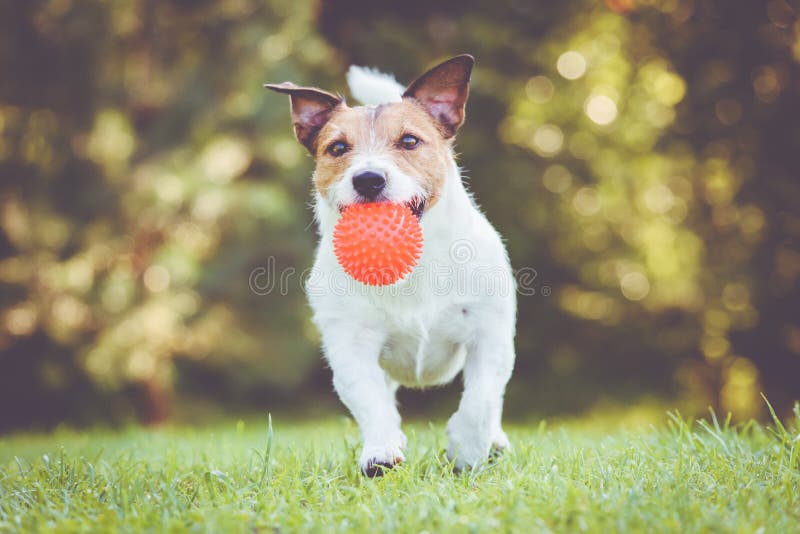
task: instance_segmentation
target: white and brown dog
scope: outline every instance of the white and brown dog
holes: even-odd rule
[[[402,461],[406,442],[394,396],[399,385],[417,388],[445,384],[463,370],[464,390],[457,412],[448,420],[448,456],[458,468],[477,465],[488,458],[493,448],[502,449],[510,445],[501,425],[504,390],[513,369],[516,302],[513,276],[502,240],[466,191],[453,155],[454,135],[464,121],[473,57],[461,54],[433,68],[404,89],[390,76],[354,66],[347,76],[353,95],[365,105],[349,107],[343,98],[321,90],[284,83],[265,87],[291,96],[291,114],[297,138],[314,156],[315,211],[321,237],[314,266],[305,286],[337,392],[358,423],[363,440],[359,467],[371,477]],[[381,288],[362,285],[347,278],[334,255],[333,232],[342,209],[353,203],[384,201],[408,204],[420,220],[424,237],[423,254],[413,273],[392,286]]]

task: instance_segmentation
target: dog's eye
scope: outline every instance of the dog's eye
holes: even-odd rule
[[[400,144],[403,148],[407,150],[411,150],[417,147],[420,142],[418,138],[410,134],[405,134],[400,140]]]
[[[342,155],[346,152],[348,148],[347,144],[342,141],[337,141],[330,144],[326,150],[328,154],[334,157],[338,157]]]

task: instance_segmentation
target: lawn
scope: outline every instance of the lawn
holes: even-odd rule
[[[381,479],[365,479],[356,471],[357,430],[347,418],[300,422],[275,417],[269,431],[267,417],[216,424],[201,428],[181,427],[81,432],[61,430],[49,435],[16,435],[0,439],[0,531],[72,532],[81,531],[336,532],[340,531],[375,532],[607,532],[611,531],[682,532],[800,532],[800,414],[789,429],[750,423],[733,427],[714,420],[688,423],[672,413],[655,426],[609,431],[582,422],[508,426],[514,449],[484,469],[455,475],[441,453],[445,446],[443,424],[408,424],[409,449],[406,463]]]

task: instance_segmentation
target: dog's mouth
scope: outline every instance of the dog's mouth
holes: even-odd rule
[[[416,196],[409,200],[404,202],[403,202],[418,219],[420,219],[424,212],[426,205],[426,199]],[[389,200],[384,198],[373,200],[359,200],[354,203],[358,204],[362,203],[385,202],[389,202]],[[349,205],[339,205],[339,212],[342,213]]]
[[[409,201],[405,202],[405,203],[416,217],[420,219],[423,213],[426,206],[426,202],[424,198],[418,197],[414,197]]]

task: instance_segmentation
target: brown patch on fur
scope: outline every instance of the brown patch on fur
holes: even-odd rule
[[[429,208],[438,200],[448,169],[448,157],[451,147],[451,139],[447,139],[440,125],[419,102],[405,98],[402,102],[383,105],[376,108],[339,106],[319,132],[315,156],[317,164],[314,176],[315,187],[325,197],[329,188],[342,178],[354,155],[368,151],[373,154],[381,154],[390,157],[402,172],[418,181],[427,195],[426,201]],[[338,157],[331,156],[327,151],[328,147],[336,141],[344,141],[350,147],[346,153]],[[414,135],[422,141],[412,150],[404,149],[398,142],[406,134]]]
[[[295,132],[297,138],[313,155],[316,150],[316,140],[318,132],[329,119],[335,109],[345,105],[343,98],[314,87],[300,87],[290,82],[284,82],[280,84],[264,84],[265,88],[290,96],[291,114]]]
[[[340,180],[349,166],[354,152],[359,146],[363,147],[365,142],[369,135],[370,119],[371,111],[365,107],[358,107],[352,108],[344,105],[336,109],[328,121],[322,128],[318,135],[314,157],[316,161],[316,167],[313,176],[314,185],[325,198],[330,187]],[[336,158],[327,153],[328,146],[337,141],[344,141],[350,148],[342,155]]]

